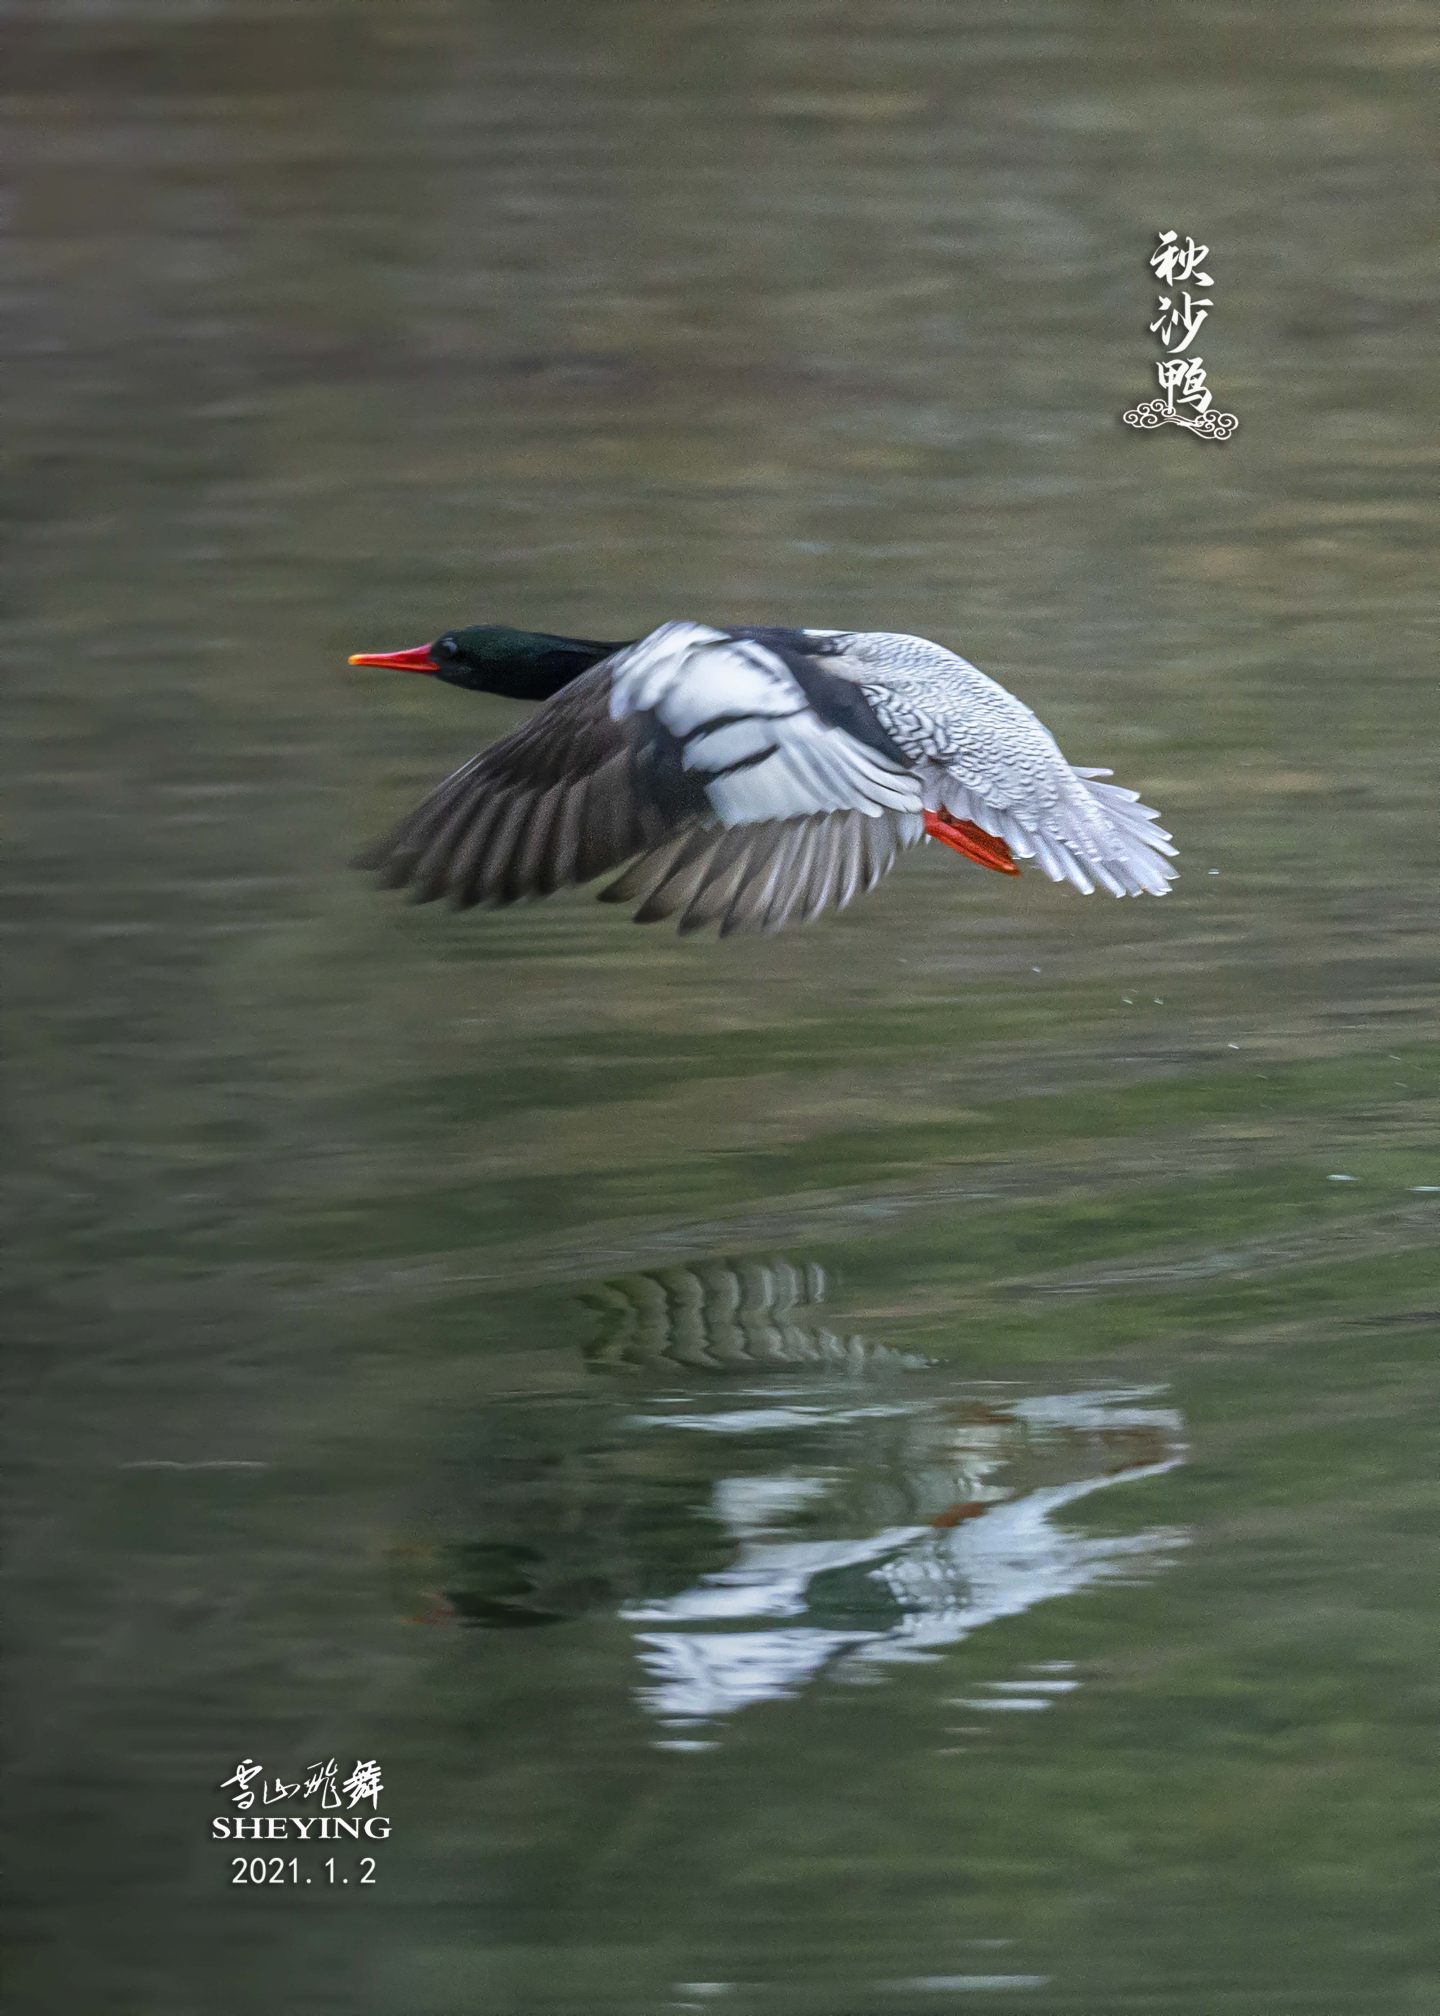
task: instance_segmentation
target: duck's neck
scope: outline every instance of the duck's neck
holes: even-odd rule
[[[514,699],[537,702],[549,699],[599,662],[624,647],[622,643],[589,640],[495,627],[467,651],[468,663],[463,674],[451,674],[452,682]]]

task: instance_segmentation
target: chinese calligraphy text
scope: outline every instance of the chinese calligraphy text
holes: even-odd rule
[[[1204,268],[1211,249],[1188,236],[1182,242],[1177,232],[1169,228],[1158,233],[1158,242],[1148,261],[1164,290],[1158,296],[1156,317],[1148,325],[1167,353],[1155,365],[1163,397],[1139,404],[1123,413],[1125,423],[1142,429],[1174,424],[1201,438],[1224,441],[1236,430],[1239,421],[1233,413],[1215,411],[1202,356],[1190,348],[1214,305],[1213,278]]]
[[[378,1809],[384,1781],[377,1759],[357,1759],[351,1772],[344,1774],[335,1757],[314,1761],[288,1780],[281,1773],[269,1778],[260,1762],[247,1756],[218,1787],[229,1795],[233,1811],[212,1817],[211,1838],[241,1842],[373,1842],[390,1838],[391,1820]],[[365,1855],[356,1866],[330,1856],[319,1865],[296,1856],[263,1856],[247,1852],[233,1859],[231,1883],[368,1884],[374,1881],[375,1859]]]

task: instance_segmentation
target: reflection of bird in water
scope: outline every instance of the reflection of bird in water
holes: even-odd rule
[[[1162,1528],[1110,1536],[1064,1523],[1066,1508],[1127,1478],[1155,1477],[1181,1461],[1179,1417],[1147,1391],[1081,1391],[1044,1396],[964,1383],[923,1359],[826,1327],[820,1313],[828,1283],[819,1265],[749,1259],[672,1267],[603,1284],[583,1297],[600,1322],[584,1353],[592,1373],[613,1383],[609,1405],[590,1390],[487,1410],[473,1462],[482,1493],[468,1534],[445,1547],[444,1614],[480,1626],[554,1623],[602,1612],[629,1622],[645,1676],[640,1698],[668,1724],[692,1725],[804,1687],[829,1668],[856,1669],[936,1651],[1051,1597],[1157,1569],[1181,1537]]]
[[[811,1366],[854,1372],[883,1365],[915,1369],[930,1361],[841,1334],[819,1322],[816,1312],[826,1298],[825,1270],[816,1262],[747,1258],[684,1264],[603,1283],[582,1298],[600,1317],[599,1331],[585,1351],[592,1368],[652,1369],[663,1364],[689,1370],[719,1372]]]
[[[1178,1417],[1144,1392],[1095,1392],[974,1402],[927,1383],[915,1399],[863,1408],[836,1406],[808,1452],[786,1446],[765,1406],[680,1417],[651,1413],[653,1426],[725,1432],[731,1448],[768,1446],[771,1464],[760,1477],[733,1471],[714,1485],[711,1511],[732,1539],[733,1553],[722,1569],[703,1572],[677,1594],[625,1606],[648,1678],[641,1695],[656,1714],[676,1727],[712,1721],[756,1702],[793,1693],[829,1669],[856,1672],[938,1651],[1043,1601],[1159,1568],[1183,1536],[1161,1527],[1113,1536],[1065,1523],[1066,1509],[1126,1478],[1156,1477],[1181,1461]],[[1043,1706],[1049,1692],[1017,1686],[1009,1705]]]
[[[1167,892],[1174,849],[1153,811],[1099,770],[1074,768],[1030,709],[966,660],[930,641],[905,635],[670,622],[636,642],[617,645],[474,624],[409,652],[360,654],[350,661],[431,674],[463,687],[545,702],[531,720],[458,769],[360,861],[423,902],[446,894],[454,907],[506,904],[611,874],[604,899],[636,904],[636,921],[677,917],[680,929],[775,930],[845,905],[888,873],[901,851],[929,837],[984,867],[1017,875],[1016,859],[1034,860],[1051,879],[1118,895]]]

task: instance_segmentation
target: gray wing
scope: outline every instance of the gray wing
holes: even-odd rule
[[[715,925],[722,937],[741,931],[775,932],[792,922],[808,923],[829,908],[842,909],[888,874],[901,851],[924,838],[923,818],[917,814],[887,813],[875,818],[847,812],[725,829],[691,828],[636,861],[600,894],[600,901],[637,904],[634,921],[645,924],[676,917],[681,936]]]
[[[1067,881],[1087,895],[1099,886],[1116,895],[1165,894],[1176,873],[1167,860],[1176,852],[1154,809],[1140,801],[1139,794],[1107,782],[1109,771],[1073,767],[1047,728],[1025,704],[971,664],[927,640],[875,634],[847,638],[844,652],[883,723],[920,769],[927,809],[947,811],[1003,839],[1017,859],[1034,859],[1054,881]]]
[[[780,657],[763,646],[694,624],[670,624],[581,677],[511,734],[461,767],[357,863],[423,902],[446,896],[456,908],[505,904],[587,881],[634,861],[631,871],[604,893],[609,900],[641,899],[640,921],[678,915],[680,928],[773,929],[844,904],[887,871],[899,849],[922,836],[920,783],[877,724],[867,740],[865,718],[846,726],[825,719]]]
[[[455,908],[508,904],[603,875],[706,813],[704,796],[660,739],[611,718],[609,674],[603,665],[586,674],[512,733],[459,768],[384,838],[357,857],[356,866],[378,872],[386,887],[408,888],[417,903],[447,897]]]

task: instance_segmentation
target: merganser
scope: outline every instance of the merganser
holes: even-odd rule
[[[452,630],[417,650],[353,655],[348,662],[432,674],[456,686],[545,703],[526,723],[462,765],[356,863],[423,903],[446,895],[455,908],[504,905],[621,870],[599,899],[636,904],[635,922],[676,917],[679,930],[774,930],[847,904],[889,872],[901,851],[928,836],[992,871],[1015,875],[1024,859],[1088,895],[1099,885],[1117,896],[1167,893],[1175,850],[1156,813],[1102,770],[1072,767],[1032,710],[972,664],[936,643],[907,635],[674,622],[635,642],[608,643],[481,625]]]

